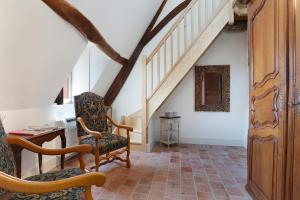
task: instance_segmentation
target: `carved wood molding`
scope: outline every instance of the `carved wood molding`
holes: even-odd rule
[[[266,74],[262,80],[258,82],[258,81],[253,80],[255,79],[254,74],[255,74],[254,67],[254,59],[255,61],[254,54],[254,41],[253,34],[254,36],[253,29],[253,23],[255,19],[260,12],[264,7],[267,1],[268,0],[261,0],[260,4],[256,10],[255,10],[253,15],[249,21],[249,30],[251,34],[250,35],[250,46],[251,62],[250,67],[251,65],[252,71],[252,79],[251,77],[252,87],[255,89],[263,87],[268,81],[276,78],[279,73],[278,58],[278,41],[279,39],[278,34],[278,30],[279,28],[276,22],[278,21],[278,13],[276,16],[276,12],[278,4],[277,0],[275,0],[275,8],[274,14],[275,12],[274,18],[275,26],[274,24],[275,29],[274,32],[275,36],[274,41],[275,46],[274,50],[275,66],[273,72]]]
[[[124,58],[111,47],[103,37],[97,29],[88,18],[85,17],[82,13],[69,3],[65,0],[42,0],[45,4],[49,6],[53,11],[63,19],[69,23],[75,28],[88,40],[93,43],[108,56],[115,61],[123,65],[127,63],[129,61],[125,58]]]
[[[135,64],[143,49],[160,30],[161,30],[176,16],[185,8],[188,6],[191,1],[192,0],[186,0],[173,9],[155,28],[153,28],[157,21],[157,20],[166,4],[168,0],[164,0],[156,13],[147,29],[136,47],[129,60],[127,64],[123,65],[122,69],[121,69],[108,90],[106,93],[105,97],[105,104],[107,105],[111,105],[119,93],[130,74]]]
[[[268,127],[270,128],[274,128],[278,126],[279,122],[279,110],[277,104],[279,96],[279,89],[277,86],[273,86],[275,87],[270,88],[261,95],[259,96],[253,96],[251,100],[251,125],[255,128],[259,128],[263,129]],[[274,93],[273,102],[273,104],[271,108],[274,115],[274,117],[273,121],[268,121],[260,122],[254,118],[256,118],[256,107],[255,103],[260,100],[262,100],[272,93]]]
[[[250,193],[252,195],[257,199],[268,199],[265,194],[259,186],[253,181],[252,174],[253,176],[252,171],[253,167],[252,166],[255,155],[253,155],[253,147],[255,142],[262,143],[272,143],[273,147],[273,156],[272,163],[273,161],[272,176],[273,180],[271,181],[275,184],[277,180],[276,177],[277,166],[277,162],[276,157],[277,159],[278,145],[278,139],[273,135],[271,135],[264,137],[257,135],[253,135],[249,137],[248,146],[248,155],[249,153],[248,159],[249,157],[248,164],[248,181],[246,187],[247,189]],[[276,187],[272,187],[272,198],[270,199],[275,199],[274,196],[276,196]]]

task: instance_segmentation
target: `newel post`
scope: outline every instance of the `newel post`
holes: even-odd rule
[[[141,98],[142,102],[142,142],[143,150],[146,151],[147,151],[148,135],[148,122],[147,103],[147,57],[148,56],[144,55],[142,57],[142,100]]]

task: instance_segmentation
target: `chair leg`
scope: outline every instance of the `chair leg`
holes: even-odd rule
[[[99,167],[100,157],[99,159],[100,156],[98,139],[96,139],[96,143],[95,156],[95,162],[96,170],[94,171],[99,172]]]
[[[127,158],[126,163],[126,167],[129,168],[131,167],[130,155],[130,151],[128,148],[127,153]]]
[[[93,200],[91,189],[91,186],[87,187],[85,189],[85,199],[88,200]]]
[[[130,154],[130,134],[128,129],[127,131],[127,154],[126,167],[129,168],[131,167]]]

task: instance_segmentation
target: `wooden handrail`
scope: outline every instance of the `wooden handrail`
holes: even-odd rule
[[[224,6],[227,3],[232,0],[222,0],[216,1],[218,5],[214,4],[214,0],[192,0],[173,25],[170,29],[164,36],[154,49],[146,59],[146,67],[150,67],[150,76],[147,76],[146,80],[146,84],[151,86],[145,90],[147,90],[148,100],[166,79],[173,70],[173,69],[180,60],[192,46],[194,40],[198,39],[202,33]],[[160,67],[162,59],[165,66],[167,62],[166,63],[167,50],[169,53],[170,61],[169,65],[171,65],[170,67],[164,66],[164,72],[162,77]],[[177,52],[177,56],[174,62],[174,40],[174,35],[177,40],[176,44]],[[195,23],[195,12],[196,8],[198,11],[198,23]],[[166,47],[169,40],[170,40],[170,49],[166,50]],[[157,65],[153,67],[153,65],[157,60]],[[202,17],[204,17],[204,25],[202,22]],[[211,12],[208,12],[209,8],[211,8]],[[197,8],[195,5],[198,3]],[[183,25],[183,31],[181,28]],[[156,76],[156,82],[154,79]],[[156,83],[154,86],[154,81]],[[160,53],[163,51],[163,54]]]

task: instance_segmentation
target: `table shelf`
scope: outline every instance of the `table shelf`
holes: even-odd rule
[[[160,119],[160,143],[161,145],[164,144],[168,146],[169,149],[170,145],[177,144],[179,144],[179,140],[180,124],[180,116],[170,117],[161,116]]]

